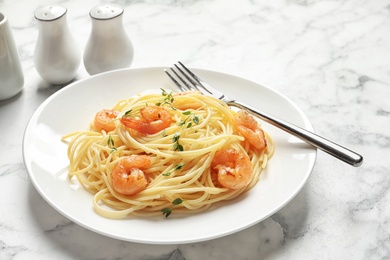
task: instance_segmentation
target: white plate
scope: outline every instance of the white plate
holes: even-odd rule
[[[167,219],[163,216],[152,218],[131,218],[120,220],[114,220],[101,217],[93,211],[92,195],[77,185],[70,185],[66,178],[68,161],[66,153],[67,146],[60,140],[62,135],[74,131],[87,128],[90,121],[98,110],[112,106],[120,99],[130,97],[147,89],[176,89],[166,76],[162,68],[140,68],[114,71],[94,76],[74,83],[60,90],[48,98],[37,110],[32,117],[25,131],[23,143],[23,154],[26,167],[35,188],[49,204],[66,217],[84,227],[101,234],[122,240],[142,243],[159,244],[172,244],[196,242],[221,237],[242,230],[263,220],[282,208],[299,192],[307,180],[315,163],[316,149],[309,147],[290,135],[268,124],[263,124],[264,129],[270,133],[276,145],[276,151],[267,168],[262,174],[259,183],[251,190],[238,198],[215,209],[200,214],[180,216],[173,214]],[[279,93],[250,81],[230,75],[204,70],[194,70],[201,77],[224,92],[230,97],[244,101],[251,105],[309,130],[313,130],[308,118],[289,100]]]

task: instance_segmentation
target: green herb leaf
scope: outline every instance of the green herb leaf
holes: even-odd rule
[[[107,142],[107,143],[110,148],[116,146],[114,144],[114,140],[113,140],[111,135],[110,134]]]
[[[115,146],[114,140],[113,140],[111,135],[110,134],[107,142],[108,147],[111,148],[110,154],[111,153],[115,151],[117,151],[117,150]]]
[[[172,142],[177,142],[179,140],[180,136],[180,132],[176,132],[176,134],[175,132],[172,140],[174,141]]]
[[[126,111],[122,117],[126,117],[130,116],[130,114],[132,111],[132,109],[131,109],[127,111]]]
[[[172,201],[172,202],[173,207],[170,208],[163,208],[161,211],[166,218],[171,214],[174,206],[181,204],[184,201],[180,198],[176,198],[176,199]]]
[[[172,213],[172,209],[168,208],[163,208],[161,211],[166,218]]]
[[[178,170],[182,168],[184,166],[184,162],[181,162],[175,166],[174,169],[174,170]]]
[[[162,92],[163,97],[164,96],[168,95],[168,94],[165,89],[161,88],[160,89]]]
[[[183,151],[184,149],[182,145],[177,142],[174,144],[174,151]]]
[[[164,176],[169,176],[175,171],[180,169],[184,166],[184,162],[182,162],[178,164],[173,168],[174,169],[166,173],[162,174]]]
[[[173,147],[174,151],[183,151],[183,146],[179,143],[180,133],[181,132],[176,132],[173,137],[172,140],[174,142],[174,146]]]
[[[172,203],[174,205],[178,205],[182,203],[184,201],[180,198],[176,198]]]
[[[195,124],[199,124],[199,120],[198,116],[194,115],[193,120],[193,121]]]
[[[191,111],[186,111],[181,114],[185,115],[190,115],[191,113]]]

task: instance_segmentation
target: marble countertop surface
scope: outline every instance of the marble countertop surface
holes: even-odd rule
[[[304,111],[317,133],[364,155],[364,165],[356,168],[339,161],[320,151],[312,174],[304,187],[290,203],[267,219],[247,229],[218,239],[190,244],[166,245],[149,245],[121,241],[100,235],[79,226],[57,212],[40,196],[31,183],[23,162],[22,144],[25,127],[36,109],[45,99],[63,87],[48,85],[39,77],[32,60],[39,30],[33,12],[40,6],[58,3],[68,8],[68,23],[83,52],[91,29],[89,9],[105,1],[91,0],[80,1],[72,0],[1,0],[0,11],[8,17],[21,59],[25,79],[24,90],[13,99],[0,102],[0,121],[1,137],[0,160],[0,259],[195,259],[390,259],[390,253],[390,54],[390,0],[342,0],[338,1],[320,0],[307,0],[241,1],[227,0],[153,1],[149,0],[129,1],[106,1],[122,5],[125,10],[123,24],[135,48],[135,58],[131,67],[168,66],[180,59],[189,66],[228,73],[260,83],[285,94]],[[82,64],[77,75],[77,80],[89,77]]]

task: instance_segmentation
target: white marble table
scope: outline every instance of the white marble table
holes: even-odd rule
[[[23,164],[22,151],[22,140],[25,127],[37,107],[61,87],[46,85],[37,74],[32,59],[38,31],[33,12],[40,6],[59,2],[68,8],[68,22],[82,50],[89,36],[91,23],[88,14],[91,8],[103,1],[91,0],[80,1],[0,0],[0,11],[8,16],[20,54],[25,78],[24,91],[13,99],[0,103],[1,150],[0,155],[0,259],[390,259],[390,253],[390,102],[390,0],[351,0],[337,1],[313,0],[235,1],[231,0],[171,1],[113,1],[125,7],[124,24],[137,52],[132,67],[167,66],[180,59],[190,66],[225,72],[259,82],[285,94],[304,111],[318,133],[361,153],[366,159],[361,167],[354,168],[319,151],[313,172],[304,188],[286,207],[255,226],[231,235],[210,241],[180,245],[146,245],[120,241],[94,233],[68,220],[46,203],[33,187]],[[81,65],[77,79],[89,77]]]

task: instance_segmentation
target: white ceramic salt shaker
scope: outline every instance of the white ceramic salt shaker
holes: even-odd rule
[[[133,60],[134,53],[133,46],[125,31],[122,21],[124,11],[122,7],[114,4],[110,4],[108,5],[100,5],[91,9],[90,14],[92,25],[91,33],[84,52],[84,65],[88,73],[91,75],[107,71],[128,67],[130,66]]]
[[[14,96],[20,92],[23,88],[24,82],[24,78],[20,61],[16,46],[8,20],[6,16],[0,12],[0,100],[5,100],[10,98]]]
[[[47,83],[55,85],[68,83],[76,76],[81,60],[81,53],[74,38],[69,29],[66,18],[67,14],[67,9],[64,7],[56,5],[51,5],[38,8],[35,13],[35,17],[38,22],[39,29],[39,33],[34,55],[34,61],[36,69],[40,75]]]

